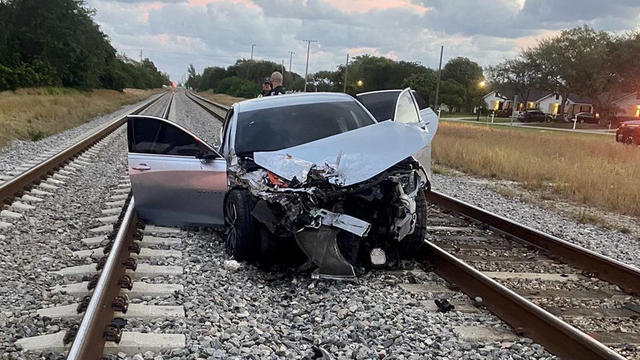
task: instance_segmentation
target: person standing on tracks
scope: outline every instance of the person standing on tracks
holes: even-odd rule
[[[262,84],[262,89],[260,93],[257,97],[260,98],[267,96],[270,96],[270,94],[272,90],[271,82],[269,78],[265,78]]]
[[[270,80],[272,88],[271,93],[270,91],[270,96],[274,96],[278,95],[285,94],[285,90],[282,85],[283,83],[283,76],[280,72],[276,71],[274,71],[271,75]]]

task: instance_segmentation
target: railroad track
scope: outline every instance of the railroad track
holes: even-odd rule
[[[101,128],[70,146],[56,153],[45,152],[41,158],[41,161],[35,160],[24,164],[13,171],[3,176],[0,183],[0,203],[10,203],[16,196],[20,195],[34,186],[51,180],[54,172],[82,154],[107,136],[115,131],[125,124],[127,115],[139,114],[155,104],[157,105],[161,98],[168,95],[159,95],[146,102],[127,114]],[[52,190],[52,188],[44,185],[45,189]]]
[[[48,324],[53,320],[64,325],[54,325],[63,329],[57,333],[20,338],[15,344],[20,348],[35,354],[40,352],[61,354],[67,351],[69,359],[98,359],[110,351],[134,351],[147,349],[158,350],[168,347],[184,347],[184,335],[160,334],[152,336],[123,331],[126,323],[122,318],[167,318],[184,317],[184,309],[180,306],[146,306],[138,302],[130,303],[129,298],[160,296],[173,297],[176,292],[181,290],[181,285],[135,282],[139,278],[168,277],[181,274],[181,267],[154,265],[150,259],[145,263],[138,263],[139,259],[169,258],[179,256],[179,251],[162,249],[171,246],[178,241],[167,236],[180,230],[150,227],[142,229],[135,216],[135,204],[131,196],[128,174],[123,174],[102,211],[103,217],[94,219],[102,225],[87,230],[92,236],[79,242],[85,249],[74,252],[72,265],[52,272],[63,282],[45,291],[47,298],[56,300],[35,313]],[[126,124],[126,115],[72,146],[20,174],[0,187],[4,202],[11,202],[16,195],[24,194],[21,199],[29,200],[44,191],[38,189],[48,184],[47,190],[52,191],[81,167],[93,165],[90,161],[97,153],[110,145],[110,134],[124,135],[122,125]],[[163,94],[134,109],[133,114],[145,113],[167,118],[173,101],[173,94]],[[17,210],[15,204],[21,202],[13,201],[10,209]]]
[[[429,238],[425,240],[425,247],[419,258],[428,262],[437,274],[444,278],[453,288],[461,290],[479,305],[485,307],[511,326],[516,335],[528,337],[542,345],[549,351],[564,358],[577,359],[640,359],[640,270],[539,231],[530,228],[432,190],[427,195],[430,201]],[[229,107],[211,101],[196,94],[187,92],[189,98],[219,120],[224,121]]]

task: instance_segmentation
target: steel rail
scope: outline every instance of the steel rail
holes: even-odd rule
[[[138,220],[136,215],[134,198],[132,196],[121,223],[104,266],[78,329],[67,358],[73,360],[102,359],[106,340],[105,333],[109,327],[114,314],[113,301],[120,293],[120,280],[127,270],[123,263],[129,258]],[[168,118],[174,97],[172,93],[162,113],[163,118]],[[126,122],[126,115],[123,120]]]
[[[483,305],[513,328],[518,335],[529,337],[542,345],[549,351],[562,357],[573,359],[625,359],[623,357],[596,340],[463,262],[425,239],[425,245],[419,257],[432,263],[437,274],[460,288],[464,293],[473,298],[480,297]],[[426,192],[428,200],[443,208],[447,208],[486,224],[501,232],[505,233],[525,242],[546,250],[550,254],[592,273],[604,280],[612,282],[631,293],[638,293],[640,285],[640,270],[555,237],[541,232],[435,191]],[[211,105],[221,110],[227,111],[231,108],[216,103],[195,94],[187,92],[187,96],[210,113],[219,118],[222,117],[203,103]]]
[[[104,333],[108,328],[114,313],[112,306],[113,300],[120,293],[119,280],[125,273],[125,268],[122,264],[130,255],[130,246],[133,242],[133,237],[136,230],[137,219],[135,211],[135,203],[132,197],[108,256],[104,267],[101,273],[70,350],[67,359],[76,360],[101,359],[106,341]]]
[[[482,298],[481,304],[512,327],[519,336],[525,336],[531,338],[551,352],[563,358],[587,360],[592,359],[610,359],[623,360],[624,358],[601,343],[538,306],[490,278],[448,253],[429,241],[425,240],[425,246],[422,251],[421,257],[429,261],[434,267],[434,271],[440,276],[460,289],[472,298],[478,297]]]
[[[429,201],[443,208],[449,209],[490,226],[501,232],[508,234],[524,242],[545,250],[547,254],[556,257],[565,262],[573,265],[594,276],[618,286],[624,291],[634,295],[640,294],[640,269],[634,267],[548,234],[529,227],[465,202],[435,191],[431,191],[426,194]]]
[[[199,95],[193,93],[187,90],[185,93],[187,97],[193,101],[206,111],[221,121],[224,122],[227,113],[231,108],[231,107],[214,102]],[[218,111],[212,109],[208,106],[205,103],[214,107],[218,109]]]
[[[174,93],[171,93],[171,95],[168,102],[166,107],[164,109],[162,114],[162,118],[167,119],[168,121],[170,110],[172,107],[172,105],[174,97]]]
[[[137,114],[143,111],[165,95],[161,94],[138,107],[126,115],[106,125],[97,131],[63,150],[37,165],[33,167],[14,178],[0,185],[0,203],[10,203],[16,196],[24,191],[30,186],[38,183],[52,172],[87,148],[108,135],[126,123],[127,115]]]

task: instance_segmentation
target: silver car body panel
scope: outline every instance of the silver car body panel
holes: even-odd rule
[[[427,146],[430,139],[428,131],[412,124],[406,124],[389,121],[378,123],[282,150],[267,152],[254,152],[254,159],[255,163],[285,179],[291,181],[295,174],[299,174],[298,181],[302,182],[306,181],[306,175],[311,167],[324,170],[324,174],[331,183],[342,186],[348,186],[367,180],[389,168]]]
[[[135,199],[138,216],[149,223],[160,225],[194,225],[224,224],[223,207],[224,199],[227,189],[227,169],[226,161],[221,157],[211,160],[198,159],[194,156],[171,155],[129,152],[128,157],[128,169]],[[174,127],[191,136],[215,154],[218,153],[207,144],[185,129],[164,119],[145,116],[132,117],[130,118],[150,121],[159,121],[165,126]]]

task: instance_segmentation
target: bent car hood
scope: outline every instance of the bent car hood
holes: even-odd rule
[[[386,121],[296,146],[276,151],[254,153],[254,161],[258,165],[289,181],[296,177],[298,181],[304,183],[311,168],[319,170],[332,184],[347,186],[367,180],[384,171],[428,145],[432,137],[428,130],[424,130],[415,125],[402,124],[391,121]]]

